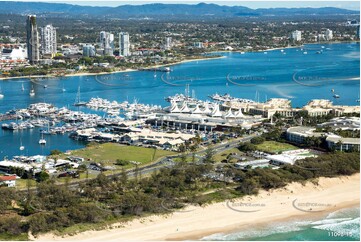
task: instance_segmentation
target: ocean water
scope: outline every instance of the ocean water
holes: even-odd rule
[[[45,78],[32,81],[28,79],[13,79],[0,81],[0,88],[5,96],[0,102],[0,114],[15,108],[27,108],[31,103],[42,102],[51,103],[58,107],[66,107],[76,110],[72,105],[76,98],[78,86],[81,90],[81,101],[87,101],[93,97],[99,97],[120,102],[136,100],[141,103],[163,105],[169,105],[163,98],[178,93],[184,93],[186,84],[190,84],[190,91],[199,99],[207,100],[209,95],[216,93],[222,94],[227,93],[235,97],[246,98],[261,101],[271,98],[287,98],[291,100],[294,107],[304,106],[310,99],[331,99],[335,104],[358,105],[360,86],[360,47],[359,43],[343,43],[331,44],[318,44],[306,45],[302,48],[292,48],[286,49],[282,52],[278,50],[263,52],[241,53],[220,53],[225,58],[202,61],[196,61],[173,65],[171,73],[157,73],[156,78],[152,71],[138,71],[95,76],[79,76],[55,78]],[[23,153],[28,155],[47,154],[53,149],[67,150],[79,148],[85,145],[70,140],[67,135],[48,136],[46,146],[42,147],[38,145],[39,133],[35,130],[31,132],[24,131],[16,132],[0,130],[0,160],[5,156],[11,157],[19,154],[20,141],[25,148]],[[34,97],[29,97],[29,91],[33,87],[36,93]],[[331,90],[341,96],[334,100]],[[79,108],[85,112],[95,112],[86,108]],[[322,55],[316,52],[322,50]]]
[[[292,220],[274,223],[257,227],[251,230],[249,229],[227,234],[218,233],[202,238],[202,240],[209,241],[217,240],[220,241],[360,241],[360,207],[353,207],[339,210],[336,211],[315,219]]]

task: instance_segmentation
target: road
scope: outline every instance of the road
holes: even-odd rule
[[[167,167],[171,167],[176,163],[171,160],[181,156],[179,155],[175,156],[166,156],[151,164],[138,168],[138,174],[141,176],[150,174],[162,168]],[[237,147],[240,142],[246,142],[251,140],[256,135],[249,135],[249,136],[236,139],[231,141],[218,144],[212,147],[214,152],[217,153],[223,152],[230,149]],[[68,185],[69,188],[76,189],[82,183],[87,182],[84,180],[80,181],[70,182]],[[195,152],[196,157],[199,159],[198,163],[201,162],[203,157],[199,155],[204,153],[205,149]],[[134,169],[127,171],[127,177],[134,177],[136,173]],[[122,174],[121,173],[113,174],[107,176],[111,178],[119,176]],[[17,190],[19,191],[25,191],[28,189],[26,188],[22,189]],[[36,188],[31,188],[31,190],[36,190]],[[193,154],[188,154],[189,157]],[[58,185],[63,184],[62,182]]]
[[[142,175],[144,175],[148,174],[165,167],[170,167],[174,165],[175,163],[171,161],[168,160],[170,159],[180,157],[179,155],[171,157],[169,156],[161,158],[160,160],[150,165],[139,168],[138,172]],[[220,153],[233,148],[237,147],[240,142],[246,142],[251,140],[256,135],[250,135],[250,136],[239,138],[232,141],[219,144],[217,144],[213,147],[213,151],[216,153]],[[196,157],[199,159],[198,163],[201,163],[203,158],[200,154],[204,153],[205,149],[195,152]],[[130,171],[129,173],[128,171],[128,176],[134,176],[135,172]],[[188,154],[188,156],[192,156],[192,154]],[[115,176],[119,175],[118,173],[117,175],[113,175]]]

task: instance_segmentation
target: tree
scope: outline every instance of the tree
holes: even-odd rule
[[[183,152],[182,154],[181,152],[180,159],[183,164],[184,163],[187,161],[187,156],[185,152]]]
[[[79,173],[82,173],[87,171],[87,165],[86,164],[83,164],[79,165],[79,167],[77,169]]]
[[[129,161],[118,159],[117,158],[115,165],[124,166],[131,164],[129,162]]]
[[[37,179],[39,182],[43,182],[49,179],[49,175],[46,171],[42,171],[37,175]]]
[[[21,219],[22,218],[18,215],[10,215],[6,216],[5,216],[0,219],[0,233],[15,235],[18,235],[22,233],[23,231]]]
[[[124,185],[126,184],[128,180],[128,176],[127,173],[123,167],[122,169],[120,178],[120,182]]]
[[[262,144],[265,140],[265,138],[260,136],[252,138],[250,142],[255,145],[260,144]]]
[[[238,147],[239,150],[242,151],[246,152],[250,151],[254,151],[256,150],[256,146],[255,145],[250,143],[251,142],[243,142],[245,143],[240,143],[240,145]]]
[[[4,213],[10,206],[11,205],[11,201],[15,199],[15,195],[16,195],[14,190],[6,187],[0,187],[0,214]]]
[[[258,189],[259,185],[257,181],[253,178],[248,178],[250,179],[246,179],[241,182],[240,186],[235,189],[239,191],[243,194],[248,195],[254,195],[258,193]]]
[[[184,144],[180,144],[178,148],[178,152],[183,153],[186,151],[186,146]]]
[[[50,151],[50,155],[59,155],[63,153],[62,151],[55,149]]]
[[[214,151],[212,147],[208,146],[205,152],[204,161],[206,163],[213,163],[215,162],[213,158],[215,152]]]
[[[193,145],[189,147],[191,152],[192,152],[192,162],[195,162],[196,153],[195,153],[197,149],[196,145]]]

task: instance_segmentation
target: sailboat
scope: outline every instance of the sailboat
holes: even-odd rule
[[[33,87],[33,85],[29,95],[31,96],[35,96],[35,91]]]
[[[23,83],[22,84],[21,90],[24,91],[25,89]]]
[[[75,106],[85,106],[86,104],[86,102],[82,102],[80,98],[80,87],[79,85],[77,94],[76,99],[74,105]]]
[[[64,84],[62,90],[64,92],[67,90],[64,88]]]
[[[3,96],[2,91],[0,87],[0,99],[4,98],[4,94]]]
[[[42,137],[39,141],[40,146],[41,145],[45,145],[46,144],[46,140],[44,138],[42,133]]]

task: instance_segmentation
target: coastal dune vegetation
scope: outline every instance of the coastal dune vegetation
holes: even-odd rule
[[[125,170],[117,176],[108,177],[101,173],[94,179],[90,179],[77,185],[66,183],[59,185],[52,179],[38,183],[36,189],[29,188],[24,191],[19,191],[9,188],[0,188],[0,238],[10,240],[26,238],[29,232],[34,236],[47,232],[52,231],[58,234],[72,234],[85,230],[105,227],[112,223],[124,221],[138,217],[153,214],[166,214],[191,204],[204,205],[217,201],[242,197],[242,196],[256,194],[262,189],[268,190],[283,187],[292,182],[304,182],[322,177],[346,176],[359,173],[360,166],[359,161],[361,156],[356,152],[346,153],[334,152],[296,162],[296,166],[286,165],[278,169],[260,168],[245,171],[237,169],[230,165],[223,167],[224,179],[213,179],[209,174],[213,173],[214,168],[212,159],[206,159],[206,163],[197,165],[193,163],[178,162],[171,168],[162,168],[149,176],[143,177],[141,173],[136,171],[132,178]]]

